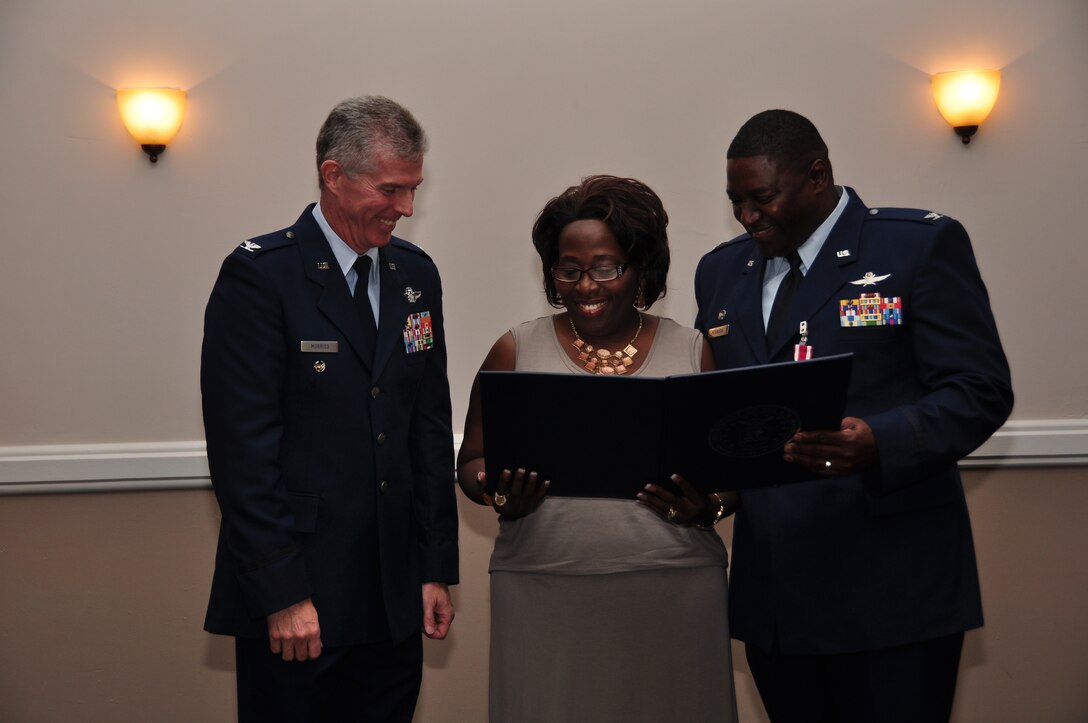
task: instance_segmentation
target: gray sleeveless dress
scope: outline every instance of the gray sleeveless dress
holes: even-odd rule
[[[592,723],[733,722],[736,718],[726,600],[726,550],[716,532],[669,524],[648,509],[626,500],[548,497],[534,514],[514,521],[502,521],[491,560],[491,629],[489,707],[491,723]],[[700,371],[702,341],[699,333],[662,317],[655,339],[635,375],[662,376]],[[583,374],[562,349],[549,316],[512,328],[517,351],[516,370]],[[572,406],[572,421],[585,417],[584,399]],[[614,450],[620,454],[637,453],[632,450]]]

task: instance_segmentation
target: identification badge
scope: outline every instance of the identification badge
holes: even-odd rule
[[[878,293],[865,293],[854,299],[840,299],[840,326],[845,327],[882,326],[902,325],[904,321],[901,297],[884,297]]]
[[[338,341],[304,341],[300,341],[300,351],[304,353],[338,353]]]
[[[430,311],[410,314],[403,330],[403,335],[406,353],[413,353],[433,348],[434,342],[433,328]]]
[[[799,332],[800,336],[799,343],[794,345],[794,361],[798,361],[811,360],[813,353],[813,347],[808,344],[808,332],[807,321],[801,321],[799,328]]]
[[[707,336],[710,338],[716,338],[728,335],[730,327],[729,323],[721,326],[713,327],[707,331]]]

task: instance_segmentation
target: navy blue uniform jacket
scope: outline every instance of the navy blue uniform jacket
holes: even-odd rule
[[[744,492],[734,528],[730,599],[731,635],[769,651],[776,636],[782,654],[828,654],[885,648],[982,626],[979,585],[969,518],[956,462],[978,447],[1005,421],[1012,408],[1010,373],[966,230],[954,219],[913,209],[868,209],[851,188],[851,199],[799,287],[786,333],[767,350],[761,306],[762,258],[755,242],[745,234],[704,255],[696,271],[697,328],[722,334],[709,339],[719,369],[790,360],[800,321],[807,321],[815,357],[853,352],[854,362],[845,415],[863,418],[873,428],[880,465],[854,474]],[[902,325],[841,327],[839,300],[858,299],[863,292],[902,298]]]
[[[212,482],[222,515],[215,569],[205,627],[209,632],[254,638],[267,638],[266,616],[311,596],[318,612],[323,645],[334,646],[403,639],[422,629],[422,582],[457,582],[458,551],[451,416],[439,273],[430,258],[415,246],[397,238],[379,252],[381,281],[380,325],[373,363],[361,356],[363,328],[346,280],[309,207],[290,228],[247,241],[226,258],[206,309],[201,378],[205,427]],[[412,314],[431,313],[433,347],[408,354],[402,332]]]

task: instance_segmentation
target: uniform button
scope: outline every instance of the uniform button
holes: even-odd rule
[[[381,395],[381,391],[378,386],[374,386],[370,391],[370,395],[372,399],[377,399]]]
[[[871,215],[875,215],[879,214],[879,209],[874,208],[869,210],[869,214]]]
[[[389,486],[388,482],[384,479],[379,486],[379,490],[382,495],[386,494]]]
[[[293,231],[289,231],[287,232],[286,233],[286,237],[289,239],[294,239],[295,235]]]
[[[377,444],[382,445],[386,442],[387,437],[386,433],[382,432],[377,435]]]

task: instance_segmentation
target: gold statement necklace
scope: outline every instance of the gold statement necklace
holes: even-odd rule
[[[576,340],[571,344],[578,350],[578,359],[584,364],[584,368],[593,374],[618,375],[626,374],[627,370],[633,363],[633,357],[638,354],[638,349],[634,346],[643,326],[643,319],[642,314],[638,312],[638,328],[627,346],[621,352],[612,352],[604,348],[596,349],[582,340],[571,317],[567,317]]]

